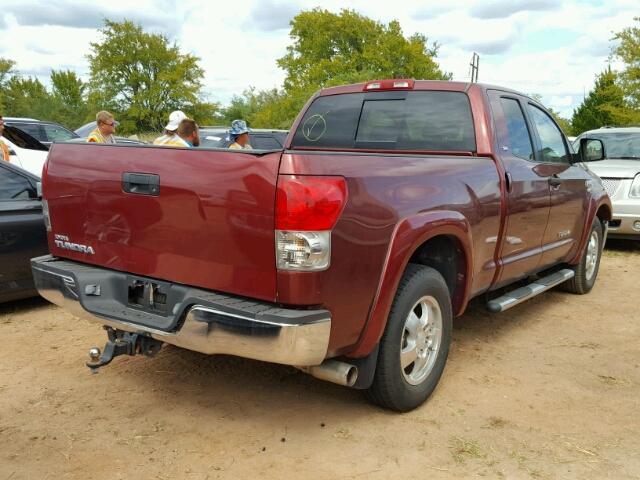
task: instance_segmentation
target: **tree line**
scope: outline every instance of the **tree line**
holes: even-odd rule
[[[117,22],[106,20],[101,30],[102,40],[91,44],[87,57],[90,75],[86,83],[72,70],[51,70],[49,87],[36,78],[21,76],[11,59],[0,58],[0,112],[6,116],[24,116],[56,121],[73,129],[93,119],[97,110],[113,111],[121,123],[120,134],[160,131],[171,111],[181,109],[202,125],[229,124],[232,119],[243,118],[254,128],[289,128],[295,117],[309,97],[320,88],[380,78],[408,78],[450,80],[451,74],[442,70],[437,61],[439,45],[420,34],[405,36],[398,22],[380,23],[349,9],[336,13],[317,8],[302,12],[292,19],[290,34],[292,42],[277,63],[286,74],[282,87],[264,90],[248,89],[233,98],[228,106],[209,101],[203,91],[204,70],[200,66],[198,57],[182,51],[164,35],[146,32],[141,26],[130,21]],[[554,114],[568,135],[604,125],[640,124],[640,28],[633,26],[615,34],[616,46],[611,54],[625,66],[619,73],[607,67],[596,79],[595,85],[569,120]]]
[[[606,125],[611,126],[640,125],[640,17],[634,17],[635,25],[615,34],[614,39],[618,42],[612,53],[612,57],[621,61],[623,67],[621,71],[615,71],[609,66],[596,77],[595,86],[584,99],[580,106],[574,112],[571,121],[571,128],[574,133],[578,134],[584,131]]]

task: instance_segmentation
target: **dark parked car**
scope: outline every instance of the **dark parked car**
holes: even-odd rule
[[[49,145],[54,142],[68,141],[79,137],[76,133],[54,122],[37,120],[37,119],[10,117],[4,119],[5,124],[18,128],[30,135],[45,145]]]
[[[0,165],[0,302],[8,301],[37,295],[31,274],[30,259],[35,256],[46,254],[48,250],[45,225],[43,220],[42,203],[37,192],[38,177],[18,167],[2,161]]]
[[[288,130],[262,129],[251,129],[250,134],[250,144],[255,149],[269,150],[276,149],[282,149],[288,133]],[[224,127],[200,127],[200,147],[209,148],[227,148],[231,142],[226,140],[228,128]]]

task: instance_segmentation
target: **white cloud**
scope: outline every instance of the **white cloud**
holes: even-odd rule
[[[549,11],[557,9],[560,5],[557,0],[495,0],[493,1],[484,1],[473,5],[470,9],[471,16],[482,19],[505,18],[509,17],[514,14],[521,12],[542,11]]]

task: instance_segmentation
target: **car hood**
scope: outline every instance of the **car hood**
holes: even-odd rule
[[[632,178],[640,173],[640,160],[618,159],[607,159],[595,162],[590,162],[587,164],[588,168],[600,177],[609,178]]]

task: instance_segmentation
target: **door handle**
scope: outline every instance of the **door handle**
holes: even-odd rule
[[[154,196],[158,196],[160,191],[160,179],[159,175],[138,173],[125,172],[122,176],[122,188],[124,192],[134,194]]]
[[[508,172],[506,172],[505,175],[506,189],[508,193],[512,192],[513,186],[513,182],[511,174]]]
[[[548,179],[548,182],[550,186],[553,190],[558,190],[560,187],[562,183],[562,179],[559,178],[555,175],[554,175]]]

